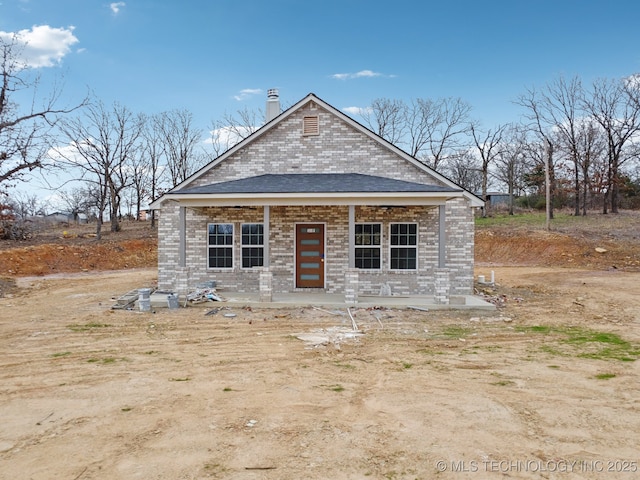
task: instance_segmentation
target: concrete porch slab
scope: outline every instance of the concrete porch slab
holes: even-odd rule
[[[338,294],[296,292],[292,293],[283,293],[273,294],[271,302],[261,302],[259,294],[218,291],[218,295],[225,300],[221,302],[208,302],[196,305],[201,305],[209,307],[214,304],[225,305],[247,305],[264,308],[277,308],[297,306],[320,306],[338,308],[352,307],[357,308],[366,308],[378,306],[401,308],[416,307],[431,310],[496,310],[495,306],[479,297],[470,295],[451,296],[449,305],[436,303],[433,296],[359,296],[357,304],[346,304],[344,295]]]

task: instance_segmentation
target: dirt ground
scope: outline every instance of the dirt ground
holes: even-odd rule
[[[639,478],[640,429],[640,304],[637,250],[627,249],[615,258],[591,254],[592,245],[568,242],[555,253],[564,266],[542,261],[537,265],[499,265],[496,247],[478,247],[486,261],[478,262],[477,275],[495,273],[496,287],[479,286],[479,292],[499,305],[496,311],[422,311],[399,309],[351,309],[362,336],[338,336],[352,326],[346,310],[307,306],[273,309],[209,303],[196,307],[146,312],[111,309],[117,297],[130,290],[155,285],[156,271],[152,267],[31,277],[14,275],[0,298],[0,479],[302,479],[559,478],[564,479]],[[298,338],[303,333],[331,334],[327,345],[312,345]],[[615,254],[617,243],[606,245]],[[3,257],[17,254],[9,248]]]

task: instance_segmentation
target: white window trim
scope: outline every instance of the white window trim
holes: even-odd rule
[[[380,244],[372,246],[358,246],[355,241],[355,227],[354,230],[354,262],[356,259],[355,251],[360,248],[378,248],[380,252],[380,266],[377,268],[370,268],[354,267],[364,272],[371,271],[379,271],[383,270],[383,226],[381,222],[356,222],[353,226],[364,225],[380,225]]]
[[[391,222],[389,225],[388,235],[389,233],[388,242],[388,253],[389,271],[398,272],[417,272],[419,269],[419,224],[416,222]],[[391,229],[393,225],[416,225],[416,245],[414,246],[409,245],[405,246],[399,245],[392,245],[391,242],[392,235],[391,233]],[[394,248],[415,248],[416,254],[416,265],[415,269],[404,269],[392,268],[392,261],[391,250]]]
[[[233,271],[235,265],[236,259],[235,236],[236,228],[234,222],[209,222],[207,225],[206,235],[207,255],[206,259],[207,261],[207,270],[220,271]],[[209,227],[212,225],[225,225],[228,224],[232,226],[232,243],[229,247],[231,248],[232,254],[232,267],[213,267],[209,265],[209,249],[211,248],[220,247],[217,245],[211,245],[209,242]],[[227,247],[226,245],[222,247]]]
[[[240,225],[239,235],[240,251],[240,260],[239,267],[243,270],[253,270],[257,268],[262,268],[262,266],[248,267],[243,267],[243,259],[244,261],[243,250],[245,248],[262,248],[263,252],[263,267],[265,254],[264,245],[264,222],[245,222]],[[254,245],[252,244],[245,245],[242,240],[243,234],[243,225],[262,225],[263,229],[263,243]]]

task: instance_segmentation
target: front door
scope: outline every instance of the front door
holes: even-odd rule
[[[296,288],[324,288],[324,224],[298,224],[296,227]]]

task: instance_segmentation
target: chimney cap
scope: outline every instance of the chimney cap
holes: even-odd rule
[[[268,98],[278,98],[279,94],[278,89],[273,88],[268,90],[267,92]]]

